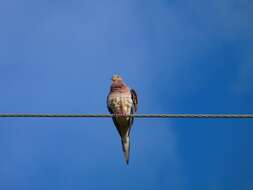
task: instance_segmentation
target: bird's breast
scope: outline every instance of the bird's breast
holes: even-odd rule
[[[108,100],[109,102],[109,104],[112,109],[114,113],[119,114],[130,114],[131,112],[131,108],[133,104],[132,100],[131,95],[130,93],[125,94],[115,93],[116,94],[111,94],[111,95]]]

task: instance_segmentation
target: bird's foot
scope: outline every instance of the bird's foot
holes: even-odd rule
[[[127,117],[129,115],[125,113],[119,113],[121,114],[116,114],[120,117]]]

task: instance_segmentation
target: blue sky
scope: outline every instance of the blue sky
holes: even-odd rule
[[[0,0],[0,91],[0,113],[107,113],[105,100],[109,89],[111,74],[121,74],[127,83],[136,90],[139,96],[139,113],[252,113],[253,79],[253,28],[252,19],[253,2],[245,0],[240,0],[144,1],[104,1],[78,0],[74,1]],[[253,157],[252,148],[253,120],[244,120],[136,119],[131,136],[131,145],[130,166],[125,165],[118,135],[110,119],[68,119],[0,118],[0,188],[5,190],[80,189],[128,189],[215,190],[232,189],[251,190],[253,186]]]

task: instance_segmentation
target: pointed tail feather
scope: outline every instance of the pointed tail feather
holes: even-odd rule
[[[123,137],[122,140],[122,146],[124,154],[124,156],[127,166],[129,162],[129,157],[130,145],[130,141],[128,135],[127,137]]]

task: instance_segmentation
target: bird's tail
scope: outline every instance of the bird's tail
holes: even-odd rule
[[[123,151],[125,160],[127,165],[128,165],[129,161],[129,157],[130,145],[130,141],[129,136],[125,136],[127,137],[122,137],[121,139]]]

